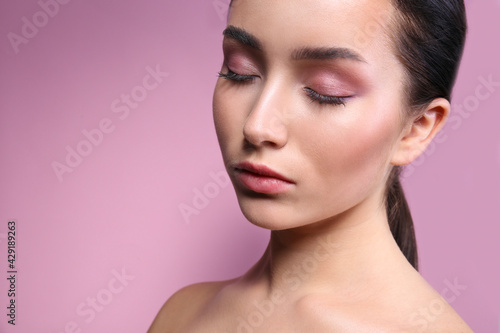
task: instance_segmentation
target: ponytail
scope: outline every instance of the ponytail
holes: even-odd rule
[[[397,244],[407,259],[417,271],[418,269],[418,257],[416,240],[412,217],[400,181],[399,177],[401,170],[401,166],[394,166],[388,180],[388,184],[386,192],[386,210],[390,229]]]
[[[407,98],[405,108],[407,112],[408,119],[414,119],[436,98],[440,97],[450,100],[453,87],[464,47],[467,28],[464,0],[421,0],[417,1],[405,0],[391,0],[392,4],[396,9],[395,24],[391,34],[395,43],[396,55],[406,71],[404,88]],[[396,165],[391,172],[387,185],[386,196],[386,208],[390,229],[400,249],[414,268],[418,270],[418,260],[417,249],[412,217],[399,179],[401,167]]]

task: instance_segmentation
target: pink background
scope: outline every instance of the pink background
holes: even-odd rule
[[[213,125],[210,100],[222,59],[221,44],[227,0],[205,1],[70,1],[45,21],[37,0],[24,1],[2,1],[0,5],[0,189],[0,279],[0,332],[145,332],[162,304],[174,291],[193,282],[231,278],[242,273],[259,258],[267,243],[269,232],[252,226],[241,215],[232,186],[214,181],[210,175],[224,170]],[[467,111],[447,126],[441,139],[404,176],[404,184],[415,220],[423,275],[439,292],[456,279],[465,287],[451,304],[476,332],[500,332],[500,272],[498,257],[500,250],[500,130],[500,85],[483,100],[473,97],[482,77],[500,83],[500,0],[471,0],[467,2],[470,31],[452,102]],[[6,238],[8,220],[17,220],[17,326],[7,325]],[[56,161],[64,165],[68,147],[88,153],[79,164],[58,179],[51,164]],[[33,23],[33,14],[39,25],[38,32],[15,49],[9,41],[8,32],[22,35],[23,16]],[[97,145],[85,146],[83,130],[92,131],[105,119],[114,131],[95,136]],[[141,88],[148,68],[170,73],[152,90]],[[193,206],[197,191],[208,191],[209,197],[191,217],[183,218],[179,207]],[[120,96],[134,92],[140,101],[125,119]],[[89,303],[93,297],[99,300],[95,311]],[[113,112],[112,103],[122,108],[119,113]],[[115,274],[126,274],[125,280],[117,280]],[[148,88],[156,81],[148,79]]]

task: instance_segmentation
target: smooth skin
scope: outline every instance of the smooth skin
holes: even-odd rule
[[[228,26],[250,34],[256,45],[228,33],[223,40],[224,63],[214,91],[213,104],[214,121],[223,158],[243,213],[252,224],[271,230],[270,242],[261,259],[243,276],[232,280],[194,284],[177,291],[163,306],[148,332],[440,332],[473,332],[444,299],[429,285],[404,257],[390,232],[384,204],[385,185],[392,166],[409,164],[422,153],[443,126],[450,112],[450,103],[441,97],[432,101],[419,116],[409,116],[404,93],[404,69],[395,54],[390,33],[395,12],[389,0],[235,0],[230,11]],[[293,186],[286,192],[272,195],[253,192],[243,186],[235,176],[234,164],[242,161],[263,164],[293,180]],[[328,59],[297,59],[298,49],[305,48],[339,48],[350,51]],[[320,95],[343,97],[342,104],[320,103],[310,90]],[[243,83],[227,78],[229,71],[245,77]]]

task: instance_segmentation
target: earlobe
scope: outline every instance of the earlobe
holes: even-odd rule
[[[423,110],[419,116],[415,118],[405,127],[397,144],[396,149],[391,160],[391,165],[406,165],[412,162],[422,153],[423,153],[432,140],[436,135],[444,126],[449,115],[450,109],[450,105],[449,101],[443,98],[436,98]]]

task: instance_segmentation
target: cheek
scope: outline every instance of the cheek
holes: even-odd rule
[[[378,115],[357,120],[342,139],[338,139],[343,143],[340,147],[341,152],[345,157],[346,164],[341,166],[355,169],[361,169],[374,170],[377,166],[384,165],[388,162],[388,158],[392,148],[397,129],[393,118],[388,114],[381,117],[382,113],[378,113]]]
[[[213,101],[213,115],[215,128],[219,143],[223,155],[224,157],[231,142],[231,138],[235,136],[235,130],[240,122],[241,113],[234,109],[236,105],[234,96],[228,93],[225,88],[223,83],[219,79],[214,90]]]
[[[247,116],[251,109],[257,92],[255,88],[242,85],[238,87],[233,85],[229,82],[222,78],[218,80],[214,90],[213,99],[213,116],[216,133],[224,160],[227,162],[227,158],[239,154],[244,140],[243,129]]]
[[[304,154],[309,157],[309,167],[315,176],[314,185],[310,189],[313,196],[320,200],[326,200],[347,204],[352,204],[354,200],[359,200],[361,196],[378,184],[387,170],[397,130],[397,120],[395,108],[389,111],[386,105],[386,109],[375,110],[369,115],[359,110],[349,110],[350,113],[345,116],[333,117],[331,121],[323,123],[319,131],[317,122],[308,124],[311,128],[307,129],[308,138],[304,138],[300,141],[308,143],[302,147]]]

